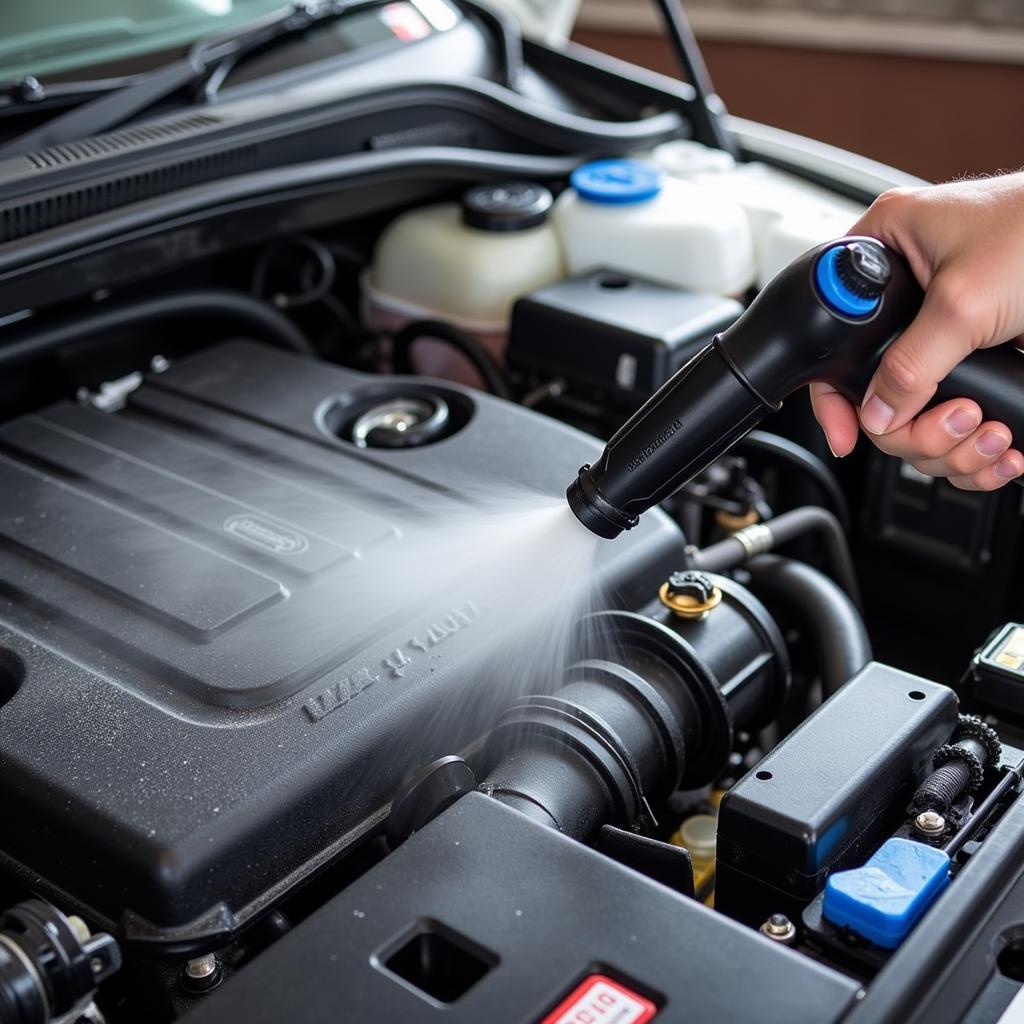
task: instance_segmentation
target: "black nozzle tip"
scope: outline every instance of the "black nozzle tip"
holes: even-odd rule
[[[566,496],[570,508],[579,521],[594,534],[605,539],[614,539],[624,530],[630,529],[637,525],[639,517],[629,516],[617,509],[604,498],[592,480],[589,465],[583,465],[577,478],[567,488]]]

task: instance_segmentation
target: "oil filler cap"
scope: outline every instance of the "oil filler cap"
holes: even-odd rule
[[[832,247],[821,255],[815,269],[815,279],[820,297],[832,311],[851,318],[865,318],[878,308],[883,294],[891,278],[891,266],[884,249],[880,244],[867,240],[858,240]]]
[[[879,946],[890,949],[898,946],[949,882],[950,858],[942,850],[907,839],[896,837],[886,841],[863,867],[831,874],[826,885],[823,910],[825,918],[834,924],[847,927]]]

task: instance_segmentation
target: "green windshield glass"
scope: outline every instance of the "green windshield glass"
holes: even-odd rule
[[[69,0],[8,0],[0,5],[0,84],[31,74],[40,78],[185,46],[200,37],[229,29],[258,16],[287,6],[285,0]]]

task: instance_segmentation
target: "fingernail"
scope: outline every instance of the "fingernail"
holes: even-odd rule
[[[979,425],[980,419],[976,412],[962,408],[957,408],[945,418],[945,427],[952,436],[960,438],[967,436]]]
[[[994,470],[996,476],[1005,479],[1012,479],[1020,475],[1021,471],[1015,459],[1007,457],[1002,459],[995,465]]]
[[[992,456],[997,455],[1006,450],[1009,446],[1009,440],[1003,435],[994,431],[985,431],[976,442],[975,446],[977,451],[984,456]]]
[[[874,434],[881,434],[885,432],[893,421],[895,414],[895,410],[882,400],[875,394],[871,394],[862,405],[860,416],[863,428],[868,432]]]
[[[839,459],[842,457],[836,452],[831,443],[830,439],[826,436],[826,443],[833,458]]]

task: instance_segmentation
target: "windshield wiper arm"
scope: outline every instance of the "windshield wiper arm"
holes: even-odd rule
[[[44,85],[33,75],[26,75],[0,88],[0,116],[19,115],[37,109],[61,108],[80,104],[114,91],[122,89],[138,81],[139,75],[121,76],[116,78],[73,81],[65,81]]]
[[[375,6],[383,0],[328,0],[317,4],[296,3],[246,24],[241,30],[202,39],[192,45],[185,56],[136,78],[131,84],[89,100],[0,146],[0,158],[6,158],[96,135],[110,130],[183,89],[192,89],[208,100],[239,59],[273,42],[304,32],[314,25],[339,16],[358,7]]]

